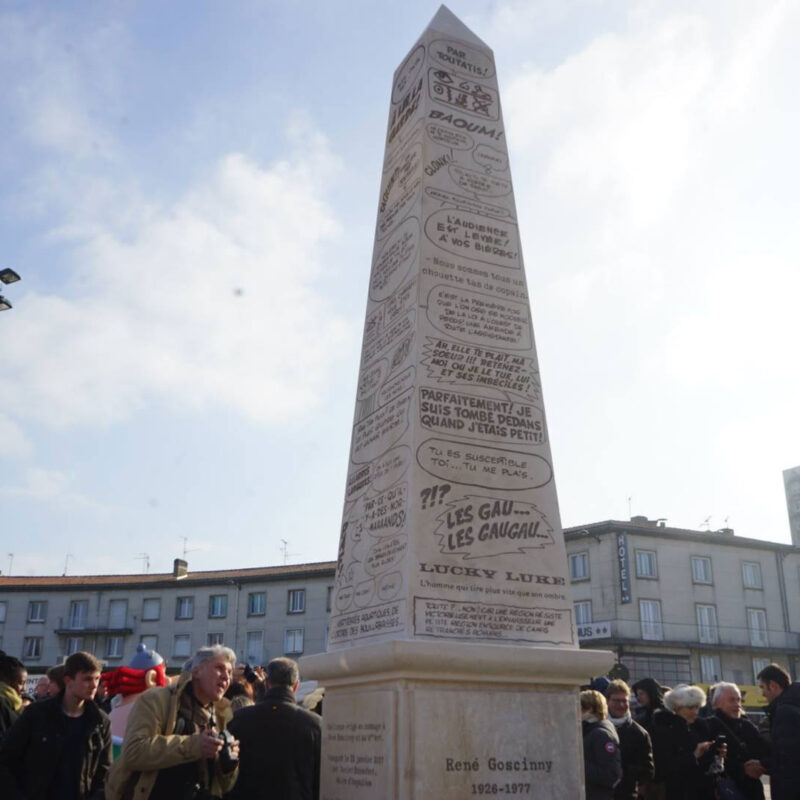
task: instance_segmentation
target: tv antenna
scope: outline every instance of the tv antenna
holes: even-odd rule
[[[74,558],[74,556],[73,555],[69,553],[65,555],[65,560],[64,567],[63,576],[67,575],[68,568],[68,564],[70,559]]]
[[[12,567],[13,566],[14,554],[13,552],[9,552],[8,555],[9,560],[8,573],[9,577],[11,575]]]
[[[191,548],[193,549],[188,548],[188,536],[183,536],[179,538],[181,538],[183,542],[183,548],[182,552],[183,558],[185,561],[188,553],[197,551],[200,548]]]
[[[698,527],[703,528],[710,529],[711,515],[709,515],[705,520],[700,523]]]
[[[149,573],[150,565],[150,558],[148,553],[142,553],[135,557],[135,558],[142,561],[142,567],[146,575]]]
[[[287,540],[281,538],[282,545],[281,550],[283,554],[283,564],[286,565],[289,558],[297,554],[289,553],[289,544]]]

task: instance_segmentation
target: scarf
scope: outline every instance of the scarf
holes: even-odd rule
[[[22,698],[14,688],[4,682],[0,682],[0,696],[8,701],[12,708],[17,714],[22,710]]]
[[[631,721],[631,714],[628,710],[623,717],[619,717],[609,716],[608,718],[617,729],[626,723]]]

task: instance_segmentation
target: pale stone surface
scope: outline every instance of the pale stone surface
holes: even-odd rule
[[[582,796],[581,747],[576,684],[610,667],[610,653],[595,651],[575,651],[552,647],[531,647],[397,640],[303,658],[303,672],[314,675],[327,687],[324,704],[321,800],[452,800],[488,794],[573,800]]]
[[[394,638],[577,646],[563,540],[495,67],[491,50],[443,6],[394,74],[374,250],[328,648]]]
[[[611,667],[611,653],[578,650],[563,540],[492,51],[443,6],[396,72],[393,85],[345,501],[327,653],[302,659],[302,671],[326,687],[323,722],[322,800],[456,800],[489,795],[576,800],[583,795],[577,686]]]

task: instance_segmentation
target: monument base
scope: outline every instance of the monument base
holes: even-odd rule
[[[321,800],[465,800],[486,795],[573,800],[583,797],[582,745],[577,687],[606,672],[614,662],[612,652],[560,648],[396,640],[305,657],[301,661],[302,676],[318,680],[324,688]]]

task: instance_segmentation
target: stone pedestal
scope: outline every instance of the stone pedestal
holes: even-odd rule
[[[303,674],[319,680],[326,688],[323,710],[322,800],[462,800],[484,796],[578,800],[583,797],[582,750],[577,689],[590,676],[604,673],[612,664],[612,653],[558,648],[396,640],[306,657],[301,662]]]

